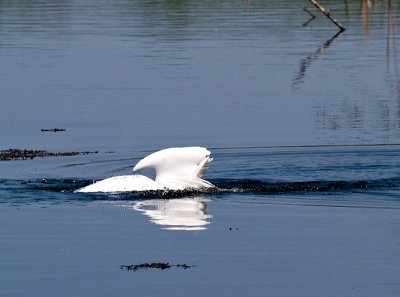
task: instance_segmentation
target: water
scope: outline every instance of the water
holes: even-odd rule
[[[108,295],[131,296],[132,291],[145,295],[185,296],[189,293],[195,296],[207,294],[264,296],[267,289],[270,296],[338,296],[397,296],[400,289],[398,278],[400,259],[398,248],[400,241],[400,212],[399,145],[387,146],[293,147],[268,148],[212,149],[214,160],[205,177],[221,190],[202,192],[156,192],[113,194],[86,194],[73,191],[92,182],[92,178],[129,173],[136,157],[118,159],[118,153],[2,162],[2,178],[0,182],[0,261],[3,280],[0,290],[6,296],[18,296],[25,293],[33,296]],[[190,269],[173,268],[165,270],[152,269],[128,271],[119,267],[149,263],[168,263],[172,265],[189,265]]]
[[[0,162],[0,296],[112,296],[152,295],[179,296],[229,295],[236,296],[399,296],[400,192],[400,91],[397,55],[399,23],[399,3],[391,1],[330,1],[327,6],[348,30],[337,36],[337,29],[316,11],[317,19],[303,27],[308,18],[302,6],[312,9],[306,1],[202,1],[76,1],[0,1],[0,144],[0,148],[43,149],[51,151],[100,151],[96,154],[69,157]],[[75,189],[107,176],[130,174],[134,164],[149,153],[165,147],[204,145],[212,150],[214,161],[204,177],[219,187],[220,191],[167,193],[131,193],[120,195],[93,195],[73,193]],[[180,269],[125,271],[121,266],[153,262],[194,265],[191,269]],[[40,132],[49,128],[65,128],[65,132]]]
[[[346,13],[344,3],[331,4],[330,8],[348,29],[326,47],[326,43],[336,34],[336,28],[321,15],[307,27],[301,26],[309,17],[302,10],[303,5],[298,2],[256,1],[246,4],[242,1],[228,1],[217,3],[172,3],[137,1],[112,1],[38,2],[2,1],[0,12],[1,28],[0,60],[2,66],[0,71],[3,108],[0,112],[1,126],[11,128],[2,130],[1,146],[56,149],[131,151],[138,149],[156,149],[170,146],[199,144],[210,147],[382,143],[399,143],[399,93],[396,49],[397,3],[393,3],[392,20],[388,17],[386,2],[376,3],[368,13],[360,11],[360,3],[351,3]],[[67,132],[55,135],[42,133],[41,128],[64,127]]]

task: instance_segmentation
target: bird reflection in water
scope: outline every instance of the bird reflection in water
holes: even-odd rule
[[[194,198],[166,199],[152,200],[148,200],[136,202],[133,206],[134,210],[142,212],[149,217],[151,222],[160,225],[165,229],[170,230],[176,230],[197,231],[206,230],[209,223],[210,225],[209,219],[213,217],[207,211],[207,202],[210,200],[200,197]]]

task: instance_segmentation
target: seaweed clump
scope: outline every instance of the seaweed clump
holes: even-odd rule
[[[94,154],[99,152],[95,151],[97,152],[50,152],[42,150],[31,150],[23,149],[25,150],[15,149],[10,149],[6,150],[0,150],[0,161],[21,160],[30,160],[39,157],[52,157],[69,156],[73,156],[85,154]]]

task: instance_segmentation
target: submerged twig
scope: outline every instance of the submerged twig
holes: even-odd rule
[[[41,129],[41,132],[62,132],[67,130],[63,128],[53,128],[51,129]]]
[[[121,265],[120,267],[121,269],[125,269],[129,271],[136,271],[140,269],[150,269],[148,268],[164,270],[169,268],[174,267],[185,269],[195,267],[194,265],[180,264],[174,264],[158,262],[156,263],[144,263],[133,265]]]
[[[335,19],[328,9],[327,9],[322,6],[315,0],[309,0],[310,4],[311,3],[319,10],[331,21],[339,28],[340,32],[347,30],[342,26],[340,22]]]
[[[304,23],[303,22],[303,27],[307,26],[309,23],[313,21],[316,17],[313,13],[306,8],[304,6],[303,11],[304,11],[308,14],[310,15],[310,19]]]

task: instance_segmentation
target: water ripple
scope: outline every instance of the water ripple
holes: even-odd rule
[[[267,197],[272,195],[276,196],[295,195],[335,194],[376,193],[383,192],[387,194],[396,193],[400,190],[400,177],[395,177],[376,180],[357,180],[351,181],[329,180],[320,180],[291,182],[279,181],[272,181],[249,179],[215,179],[210,181],[218,188],[212,190],[200,191],[185,190],[183,191],[151,191],[119,193],[74,193],[74,190],[85,186],[93,182],[92,180],[58,179],[14,180],[0,180],[0,203],[24,203],[44,201],[50,201],[56,203],[61,203],[67,201],[90,201],[101,200],[105,201],[126,200],[160,199],[168,199],[188,197],[196,197],[200,195],[215,196],[228,195],[233,193],[243,195],[254,195]],[[384,199],[384,195],[379,195],[380,199]]]

